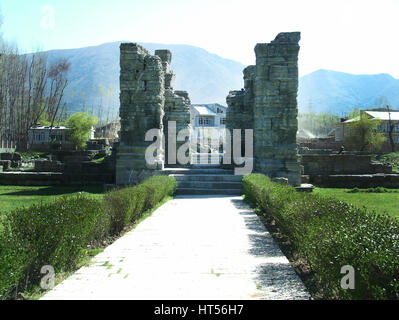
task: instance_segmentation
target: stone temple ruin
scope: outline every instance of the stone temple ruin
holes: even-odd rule
[[[256,58],[256,65],[247,67],[244,71],[244,89],[240,91],[231,91],[227,99],[228,109],[227,113],[226,126],[231,131],[237,128],[254,130],[254,167],[255,171],[274,177],[288,177],[289,183],[296,186],[300,185],[301,171],[297,153],[296,136],[298,128],[297,116],[298,112],[297,103],[298,81],[298,60],[300,32],[280,33],[275,40],[268,44],[257,44],[255,48]]]
[[[281,33],[269,44],[259,44],[255,47],[256,65],[247,67],[244,71],[244,89],[237,91],[231,91],[227,98],[228,110],[226,121],[226,126],[232,133],[234,129],[253,129],[254,151],[254,171],[266,174],[272,177],[286,177],[291,185],[300,186],[301,170],[298,160],[296,138],[298,124],[297,120],[298,60],[300,32],[291,33]],[[176,131],[183,129],[190,129],[190,100],[186,91],[174,91],[173,84],[175,75],[170,68],[171,52],[167,50],[157,50],[153,56],[141,46],[131,43],[123,43],[120,48],[121,52],[120,61],[121,72],[120,77],[120,113],[121,121],[120,144],[118,149],[116,167],[116,184],[134,184],[149,176],[161,173],[169,159],[167,139],[169,131],[167,127],[168,121],[176,121]],[[162,151],[155,162],[151,164],[146,163],[145,154],[147,149],[154,141],[145,141],[146,132],[151,129],[156,129],[166,137],[162,142]],[[177,149],[185,142],[177,142]]]
[[[118,150],[116,169],[116,184],[127,184],[136,183],[145,178],[164,168],[164,162],[168,157],[166,139],[161,142],[164,154],[159,156],[156,162],[152,164],[147,163],[145,157],[146,150],[153,142],[145,141],[146,132],[151,129],[159,129],[161,133],[165,132],[167,138],[167,121],[176,121],[176,131],[190,128],[190,101],[186,91],[173,91],[174,73],[170,70],[171,54],[169,50],[156,50],[154,57],[145,49],[137,44],[123,43],[120,48],[121,52],[120,59],[121,72],[120,77],[120,114],[121,120],[120,143]],[[177,149],[183,142],[177,142]]]

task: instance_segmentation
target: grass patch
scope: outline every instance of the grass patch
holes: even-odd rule
[[[91,249],[99,249],[108,245],[151,214],[158,207],[173,195],[176,189],[176,179],[165,176],[150,177],[141,184],[136,186],[112,190],[103,195],[95,196],[80,192],[60,198],[56,198],[52,201],[36,203],[28,207],[21,207],[4,215],[0,237],[0,299],[17,299],[20,292],[31,292],[34,287],[38,285],[42,276],[40,272],[42,266],[51,265],[54,269],[57,275],[74,271],[89,260],[90,252],[94,255],[97,251]]]
[[[105,156],[100,158],[94,159],[93,158],[92,162],[99,163],[100,163],[104,162],[105,158]]]
[[[114,266],[108,262],[110,261],[107,261],[103,264],[101,265],[108,268],[106,269],[110,269]]]
[[[7,213],[18,208],[29,206],[36,203],[53,201],[54,199],[59,198],[65,195],[69,195],[78,194],[79,192],[83,192],[87,195],[101,200],[105,192],[103,185],[91,185],[89,186],[13,186],[0,186],[0,224],[2,213]]]
[[[399,209],[398,205],[399,201],[399,190],[395,189],[376,188],[370,189],[356,189],[334,188],[315,188],[313,192],[315,194],[324,197],[331,197],[354,205],[361,208],[365,207],[370,210],[374,211],[378,214],[387,214],[398,219],[399,219]],[[376,192],[372,192],[373,189]]]

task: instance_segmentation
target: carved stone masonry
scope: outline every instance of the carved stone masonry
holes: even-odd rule
[[[157,50],[153,56],[143,47],[134,43],[122,43],[120,47],[120,116],[121,120],[120,143],[118,150],[116,164],[116,184],[120,185],[127,184],[135,184],[152,175],[159,174],[164,167],[165,161],[165,140],[162,133],[167,137],[167,121],[176,121],[177,129],[189,128],[190,122],[189,106],[190,102],[187,92],[173,92],[174,75],[170,68],[171,52],[167,50]],[[146,133],[152,129],[158,129],[161,147],[155,163],[150,164],[146,161],[145,154],[147,149],[154,141],[145,141]]]
[[[254,165],[255,171],[274,177],[283,177],[288,178],[290,185],[299,186],[301,178],[301,170],[297,154],[296,136],[298,127],[297,117],[298,113],[297,101],[298,83],[298,60],[300,32],[280,33],[275,40],[267,44],[257,44],[255,48],[256,60],[256,66],[249,66],[244,71],[245,88],[240,91],[232,91],[227,98],[228,109],[227,118],[227,129],[239,129],[254,128]]]

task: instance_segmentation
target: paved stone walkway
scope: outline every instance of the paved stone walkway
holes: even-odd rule
[[[238,197],[181,196],[170,201],[157,210],[134,230],[118,240],[95,257],[92,264],[81,269],[45,295],[42,299],[54,299],[67,300],[71,299],[98,300],[108,299],[161,300],[198,300],[265,299],[310,299],[303,284],[254,212]]]

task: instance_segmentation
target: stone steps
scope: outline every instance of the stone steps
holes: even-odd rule
[[[184,175],[202,175],[206,174],[219,175],[234,175],[234,170],[223,169],[219,168],[168,168],[164,169],[164,172],[169,175],[175,175],[179,174]]]
[[[236,182],[241,183],[242,180],[242,176],[238,176],[231,174],[186,174],[188,175],[180,174],[172,174],[174,175],[170,175],[175,177],[177,181],[200,181],[204,182],[208,181],[219,182]]]
[[[189,188],[210,189],[216,189],[220,190],[229,189],[241,189],[241,182],[231,182],[209,181],[195,181],[191,180],[187,181],[180,181],[182,180],[178,181],[178,186],[182,188]]]
[[[180,188],[178,187],[177,191],[177,195],[230,195],[240,196],[244,193],[241,190],[237,189],[210,189],[190,188]]]
[[[200,168],[186,169],[188,168],[180,169],[176,168],[169,173],[169,176],[175,177],[177,182],[177,194],[180,195],[242,195],[242,176],[237,176],[233,174],[233,170],[230,170],[218,168],[206,168],[198,169]]]

